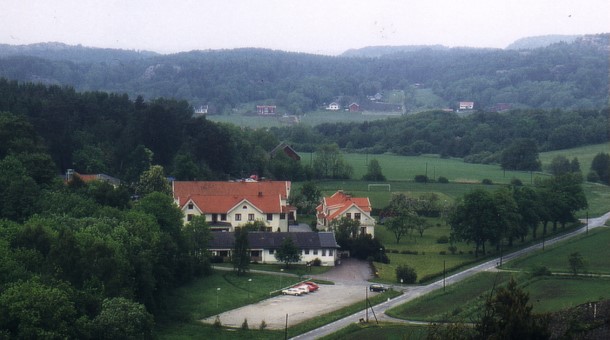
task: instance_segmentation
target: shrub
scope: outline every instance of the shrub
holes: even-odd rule
[[[312,265],[315,266],[321,266],[322,261],[318,258],[316,258],[312,261]]]
[[[396,274],[397,282],[401,282],[409,284],[415,283],[417,279],[417,275],[415,269],[405,264],[401,265],[399,265],[396,269]]]
[[[441,176],[438,178],[438,182],[440,183],[444,183],[443,184],[449,183],[449,181],[446,177]]]
[[[532,272],[532,276],[550,276],[551,274],[550,270],[545,266],[537,266],[539,267],[535,267]]]
[[[440,251],[439,254],[442,255],[446,255],[446,251]]]
[[[493,184],[492,180],[488,179],[483,179],[481,183],[487,185],[491,185]]]
[[[517,178],[512,178],[510,183],[512,184],[510,185],[517,186],[522,186],[523,184],[521,180]]]
[[[222,256],[214,256],[210,259],[211,263],[223,263],[224,260]]]
[[[414,179],[415,179],[415,182],[420,183],[424,183],[428,182],[428,177],[425,175],[416,175]]]
[[[267,328],[267,324],[266,324],[265,320],[262,320],[259,327],[259,330],[265,330]]]
[[[448,236],[443,235],[438,238],[436,242],[439,244],[445,244],[449,243],[449,239]]]
[[[219,316],[217,315],[213,324],[213,327],[216,328],[221,328],[222,326]]]
[[[247,320],[247,318],[245,318],[241,326],[241,329],[244,330],[248,330],[249,328]]]
[[[453,255],[456,254],[457,250],[457,247],[452,245],[453,246],[449,246],[448,249]]]
[[[401,254],[414,255],[418,255],[418,251],[404,250],[400,252]]]

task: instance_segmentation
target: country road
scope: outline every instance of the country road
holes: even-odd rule
[[[445,278],[445,285],[450,285],[465,279],[478,273],[496,268],[501,260],[503,263],[533,252],[539,249],[587,232],[588,229],[604,226],[605,222],[610,218],[610,211],[603,216],[596,218],[590,218],[587,225],[572,232],[549,239],[541,243],[504,255],[502,258],[498,257]],[[404,320],[398,320],[385,315],[385,311],[394,307],[443,287],[443,279],[424,286],[410,287],[403,295],[383,303],[373,306],[377,317],[380,321],[398,322],[404,322]],[[293,339],[316,339],[332,333],[360,320],[366,311],[362,310],[356,313],[316,329],[292,338]]]

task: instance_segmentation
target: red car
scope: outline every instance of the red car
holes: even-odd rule
[[[309,287],[309,291],[311,292],[315,291],[319,289],[319,286],[313,282],[307,281],[308,282],[304,282],[303,284],[308,286]]]

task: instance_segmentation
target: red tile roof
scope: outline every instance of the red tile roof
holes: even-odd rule
[[[181,208],[191,199],[204,213],[226,213],[246,200],[264,213],[282,213],[285,205],[281,200],[286,200],[290,190],[291,182],[287,181],[238,182],[182,181],[173,181],[173,194],[178,203]]]
[[[369,213],[372,211],[370,202],[367,197],[353,197],[350,195],[346,194],[342,191],[338,191],[330,197],[324,197],[323,204],[319,205],[317,209],[320,214],[326,214],[325,207],[329,214],[329,215],[325,217],[329,220],[331,220],[339,216],[348,209],[353,206],[357,207],[363,211]]]

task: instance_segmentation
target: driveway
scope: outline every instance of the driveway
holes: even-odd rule
[[[289,327],[311,318],[325,314],[365,299],[368,287],[368,279],[372,277],[370,268],[367,262],[350,259],[340,261],[342,263],[324,274],[312,276],[316,278],[335,282],[335,285],[320,285],[320,290],[301,296],[292,296],[282,295],[270,298],[260,302],[222,313],[219,316],[222,325],[229,327],[240,327],[246,318],[250,328],[257,328],[264,319],[268,329],[284,329],[287,315]],[[216,316],[200,320],[205,323],[214,323]],[[369,291],[369,295],[377,294]]]

